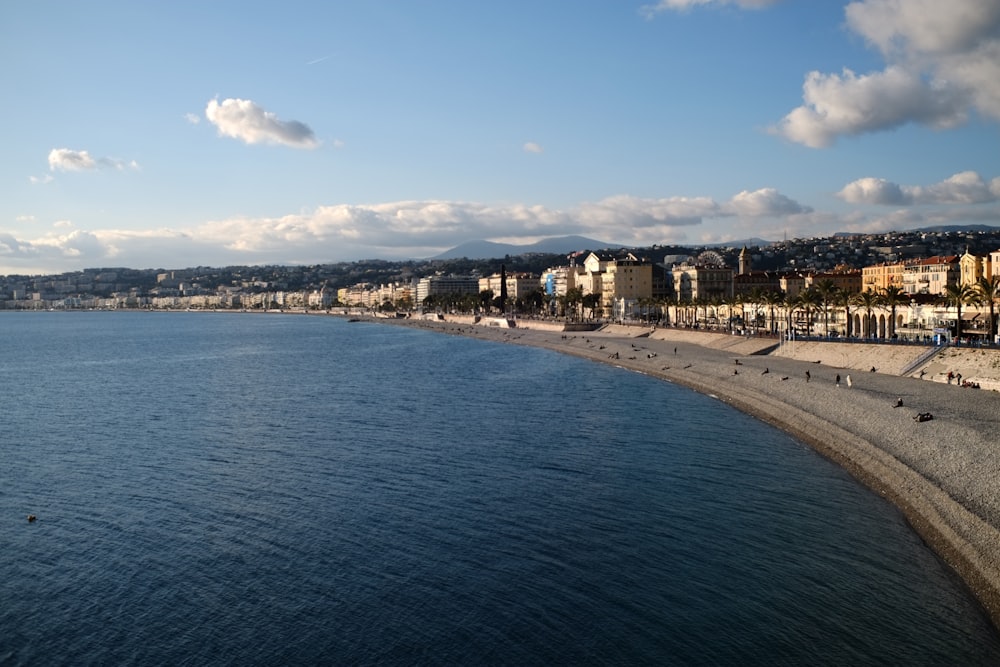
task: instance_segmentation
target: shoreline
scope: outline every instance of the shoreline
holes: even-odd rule
[[[852,343],[852,367],[832,365],[809,346],[803,345],[793,358],[772,339],[743,337],[681,329],[610,325],[596,331],[563,331],[560,323],[520,321],[516,329],[474,324],[470,317],[436,320],[353,317],[365,322],[412,327],[504,343],[539,347],[650,375],[720,400],[793,436],[848,471],[854,478],[893,504],[930,548],[958,573],[989,615],[996,629],[1000,626],[1000,393],[960,387],[930,375],[924,381],[917,374],[935,360],[929,358],[906,376],[897,372],[929,349],[890,347]],[[868,360],[884,358],[889,351],[898,358],[879,364]],[[922,412],[932,413],[933,419],[919,423],[915,417]],[[884,372],[864,370],[870,363]],[[814,343],[810,346],[845,345],[836,343]],[[817,359],[802,361],[802,353]]]

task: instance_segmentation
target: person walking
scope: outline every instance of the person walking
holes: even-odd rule
[[[836,377],[835,381],[837,386],[839,387],[841,378],[839,374],[837,374]]]

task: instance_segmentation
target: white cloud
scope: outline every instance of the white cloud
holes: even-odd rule
[[[745,9],[757,9],[766,7],[776,4],[782,0],[660,0],[655,3],[642,6],[639,11],[644,17],[651,18],[657,14],[668,11],[687,11],[694,7],[704,5],[723,5],[732,4]]]
[[[909,203],[910,199],[899,185],[880,178],[866,177],[854,181],[846,185],[836,196],[850,203],[861,204],[900,205]]]
[[[196,114],[188,112],[190,113],[186,113],[184,117],[187,122],[191,124],[196,125],[200,123],[200,117]]]
[[[973,205],[1000,201],[1000,176],[987,183],[976,171],[965,171],[954,175],[938,183],[924,186],[901,185],[882,179],[869,177],[856,180],[846,185],[836,196],[850,203],[904,206],[917,204],[924,205]]]
[[[527,142],[523,145],[523,149],[525,152],[539,154],[543,152],[542,147],[538,144],[534,142]]]
[[[992,0],[864,0],[849,3],[845,11],[848,26],[889,56],[898,53],[905,55],[916,53],[956,53],[969,51],[986,41],[996,41],[1000,24],[1000,3]]]
[[[893,66],[883,71],[867,75],[857,75],[846,68],[842,75],[811,72],[807,75],[803,90],[804,105],[792,110],[773,131],[797,143],[816,148],[831,146],[839,136],[850,136],[876,131],[893,129],[909,122],[917,122],[937,128],[953,127],[965,121],[969,97],[966,93],[943,82],[928,81],[905,69]]]
[[[33,185],[42,185],[50,183],[54,181],[54,177],[50,174],[46,174],[40,177],[34,176],[29,176],[29,182]]]
[[[792,110],[772,131],[794,141],[815,148],[830,146],[839,137],[893,129],[911,123],[942,129],[962,124],[973,109],[986,118],[1000,119],[1000,0],[858,0],[845,7],[846,26],[880,51],[886,62],[885,69],[860,76],[845,69],[842,75],[810,72],[803,86],[803,105]]]
[[[40,237],[31,240],[0,237],[0,272],[18,273],[29,267],[37,272],[54,272],[109,263],[139,268],[177,267],[178,257],[188,266],[203,265],[316,263],[378,257],[387,259],[430,256],[468,240],[518,238],[528,242],[551,236],[582,234],[617,243],[643,245],[677,241],[684,236],[681,230],[696,228],[711,220],[739,217],[747,221],[793,219],[810,211],[772,189],[740,193],[722,205],[710,197],[643,198],[622,194],[564,209],[525,204],[494,205],[457,201],[403,201],[366,205],[336,204],[284,216],[263,218],[236,217],[208,222],[188,228],[141,231],[116,229],[90,230],[67,228],[58,222]]]
[[[122,171],[126,168],[139,169],[138,163],[134,160],[128,162],[116,158],[104,157],[94,159],[87,150],[79,151],[63,148],[51,150],[48,156],[49,170],[66,172],[73,171],[85,171],[103,168],[109,168]],[[39,181],[33,178],[32,183],[50,181]]]
[[[77,151],[63,148],[61,149],[52,149],[48,156],[48,161],[50,170],[71,171],[78,171],[96,169],[98,165],[96,161],[91,157],[88,151]]]
[[[217,127],[220,135],[239,139],[248,144],[262,143],[283,145],[296,148],[314,149],[319,143],[310,127],[299,121],[282,121],[274,113],[266,111],[250,100],[228,98],[220,103],[217,99],[209,100],[205,112],[206,118]]]
[[[748,191],[742,191],[733,197],[726,208],[736,215],[750,217],[778,217],[811,212],[811,208],[803,206],[772,188],[763,188],[752,192]]]
[[[641,198],[625,195],[620,195],[606,198],[594,203],[586,203],[570,214],[590,233],[614,231],[619,234],[631,232],[643,234],[638,238],[648,238],[650,231],[664,230],[669,227],[697,225],[705,218],[722,214],[720,207],[713,199],[706,197]]]

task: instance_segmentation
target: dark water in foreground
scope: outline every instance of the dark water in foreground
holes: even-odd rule
[[[954,575],[913,535],[896,511],[835,467],[785,435],[704,396],[639,375],[544,351],[322,317],[135,313],[0,313],[2,436],[0,453],[0,664],[275,665],[308,664],[623,664],[1000,665],[1000,638]]]

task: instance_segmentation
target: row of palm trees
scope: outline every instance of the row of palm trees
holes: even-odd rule
[[[824,279],[791,298],[781,292],[755,289],[749,293],[728,298],[703,299],[677,305],[680,323],[692,323],[717,318],[721,309],[726,308],[728,316],[728,329],[732,329],[735,323],[742,323],[745,328],[752,327],[755,332],[766,326],[770,333],[778,333],[779,324],[777,310],[783,311],[786,331],[793,329],[797,323],[805,328],[805,335],[812,335],[812,324],[818,312],[822,315],[823,335],[829,335],[830,312],[844,311],[847,336],[875,336],[876,310],[888,310],[890,314],[883,336],[892,338],[896,332],[898,308],[910,303],[911,297],[898,286],[893,285],[878,291],[851,292],[840,288],[830,279]],[[938,301],[940,305],[956,308],[956,337],[962,337],[962,308],[968,306],[989,307],[988,330],[989,341],[994,340],[997,333],[996,303],[1000,297],[1000,276],[982,277],[972,285],[949,285]],[[860,322],[862,331],[853,331],[852,307],[866,313]],[[650,313],[652,305],[662,306],[663,302],[644,303],[640,300],[640,309]],[[752,313],[747,319],[747,309]]]
[[[847,336],[873,337],[878,334],[891,338],[896,332],[898,308],[910,304],[911,297],[898,286],[890,286],[877,292],[867,291],[857,293],[839,288],[832,279],[823,279],[791,298],[782,292],[756,288],[748,294],[697,300],[679,304],[667,299],[641,298],[636,301],[640,316],[649,321],[661,319],[667,307],[676,308],[675,324],[689,324],[714,319],[718,322],[721,309],[726,309],[727,329],[732,330],[737,323],[758,333],[762,327],[775,335],[779,330],[779,322],[783,321],[785,331],[803,327],[806,335],[811,335],[816,313],[822,314],[823,335],[830,335],[830,312],[844,311]],[[1000,298],[1000,276],[982,277],[972,285],[949,285],[939,300],[940,305],[957,308],[956,336],[961,337],[962,309],[967,306],[989,307],[988,338],[993,342],[997,333],[996,303]],[[508,304],[499,304],[491,290],[477,294],[458,294],[429,296],[422,305],[427,308],[464,312],[489,311],[493,308],[502,310],[509,305],[518,313],[537,314],[543,309],[544,297],[540,290]],[[591,318],[602,316],[600,294],[584,294],[582,288],[573,288],[557,299],[560,316],[575,317],[588,312]],[[883,331],[877,331],[875,311],[889,311],[890,316]],[[860,331],[853,331],[852,307],[864,313],[859,323]],[[777,316],[778,310],[782,311],[782,321]]]

